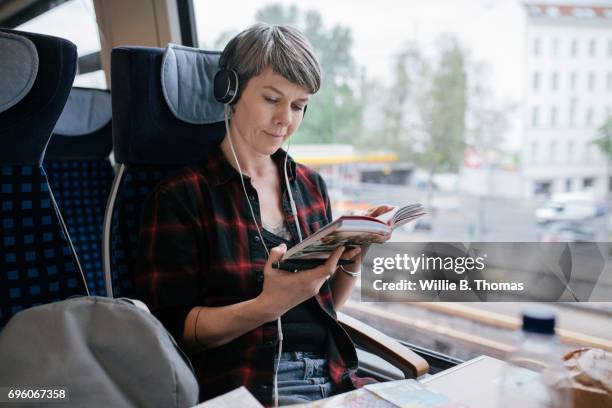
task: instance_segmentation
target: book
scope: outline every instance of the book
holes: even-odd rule
[[[324,399],[294,406],[298,408],[467,408],[467,405],[453,401],[445,395],[430,389],[414,379],[407,379],[366,385],[359,389],[340,394]]]
[[[201,403],[191,408],[233,408],[237,407],[250,408],[264,408],[255,397],[243,386],[242,386],[227,393]]]
[[[401,207],[397,207],[390,211],[377,217],[373,217],[362,215],[345,215],[340,217],[289,249],[284,255],[281,261],[295,261],[311,259],[327,259],[330,253],[340,246],[364,246],[373,243],[381,243],[386,241],[391,237],[393,230],[426,214],[424,207],[420,204],[416,203]]]
[[[365,389],[397,407],[402,408],[467,408],[466,406],[452,401],[445,395],[429,389],[414,379],[401,380],[364,385]]]

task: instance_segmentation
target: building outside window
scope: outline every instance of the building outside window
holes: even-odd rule
[[[556,91],[558,88],[558,79],[559,75],[558,72],[553,72],[551,78],[551,89],[552,91]]]
[[[559,40],[558,38],[554,38],[552,42],[552,53],[553,57],[558,57],[559,55]]]
[[[565,188],[566,192],[570,192],[572,187],[572,179],[568,178],[565,183]]]
[[[612,91],[612,72],[608,72],[606,76],[606,87],[607,91]]]
[[[556,162],[557,146],[557,145],[556,141],[552,141],[550,144],[550,149],[549,151],[550,155],[549,159],[551,163],[552,163]]]
[[[535,91],[539,90],[540,84],[540,73],[536,71],[532,75],[532,89]]]
[[[589,56],[591,57],[595,57],[596,55],[596,41],[595,39],[591,39],[589,43]]]
[[[585,122],[586,126],[592,126],[593,124],[594,108],[592,107],[590,107],[587,109]]]
[[[569,125],[574,127],[575,123],[577,105],[577,99],[573,97],[570,101],[569,115]]]
[[[588,75],[588,90],[590,91],[594,91],[595,85],[595,74],[594,72],[590,72]]]
[[[572,39],[570,49],[570,54],[572,57],[576,57],[578,53],[578,43],[577,39]]]
[[[584,161],[587,162],[591,160],[591,143],[589,140],[584,146]]]
[[[593,177],[587,177],[583,179],[583,188],[585,189],[594,187],[595,182],[595,178]]]
[[[551,108],[550,115],[550,126],[552,127],[556,127],[557,125],[558,108],[555,106]]]
[[[576,72],[572,72],[570,75],[570,90],[575,91],[577,88],[577,74]]]
[[[539,38],[535,38],[533,42],[533,55],[535,56],[539,56],[540,54],[540,40]]]
[[[567,145],[567,162],[570,163],[573,161],[574,143],[573,141],[569,141]]]
[[[539,108],[537,107],[533,107],[532,110],[532,116],[531,120],[533,128],[534,127],[538,127],[539,123]]]

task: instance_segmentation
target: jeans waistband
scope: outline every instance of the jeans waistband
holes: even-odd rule
[[[309,352],[292,351],[288,352],[282,352],[280,360],[295,361],[301,360],[305,358],[314,359],[326,359],[326,354],[321,352]]]

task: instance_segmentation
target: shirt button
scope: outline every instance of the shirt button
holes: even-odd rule
[[[275,342],[272,340],[268,340],[263,343],[267,346],[271,346],[274,345]]]
[[[258,282],[262,282],[264,281],[264,277],[263,272],[259,272],[257,276],[257,280]]]
[[[260,237],[259,236],[255,236],[254,238],[255,242],[260,242]]]
[[[251,201],[255,201],[256,199],[255,195],[250,195],[249,198]]]

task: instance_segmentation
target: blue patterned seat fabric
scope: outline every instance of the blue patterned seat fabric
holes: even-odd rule
[[[113,291],[115,297],[128,297],[133,296],[134,292],[133,272],[136,266],[136,254],[138,247],[138,236],[142,203],[146,197],[164,177],[180,166],[131,166],[123,178],[120,186],[118,195],[113,210],[111,229],[111,243],[110,241],[112,276]]]
[[[43,164],[53,192],[86,277],[88,287],[91,295],[106,296],[106,288],[102,257],[102,234],[105,209],[111,190],[114,173],[109,158],[112,149],[111,102],[110,93],[106,90],[83,88],[73,88],[47,148]]]
[[[0,53],[15,40],[31,44],[30,48],[38,53],[38,67],[32,88],[10,107],[0,110],[0,327],[4,326],[15,313],[32,306],[64,299],[71,296],[87,294],[87,288],[75,254],[49,188],[47,177],[41,163],[45,148],[65,104],[75,75],[77,56],[75,45],[66,40],[50,36],[0,29]],[[18,75],[20,71],[13,68],[8,71],[2,69],[2,80],[11,81],[10,74]],[[0,81],[1,92],[7,89]],[[0,69],[6,60],[0,59]]]
[[[91,295],[106,296],[106,291],[102,261],[101,241],[104,213],[114,174],[110,162],[106,160],[91,160],[67,161],[52,160],[44,163],[51,187],[67,227],[70,236],[85,274]]]
[[[72,295],[85,294],[83,281],[77,268],[74,253],[68,243],[50,195],[46,176],[43,169],[37,166],[13,165],[2,165],[0,179],[0,197],[2,216],[2,233],[0,269],[3,273],[0,276],[0,327],[4,326],[10,317],[22,309],[36,305],[64,299]]]

